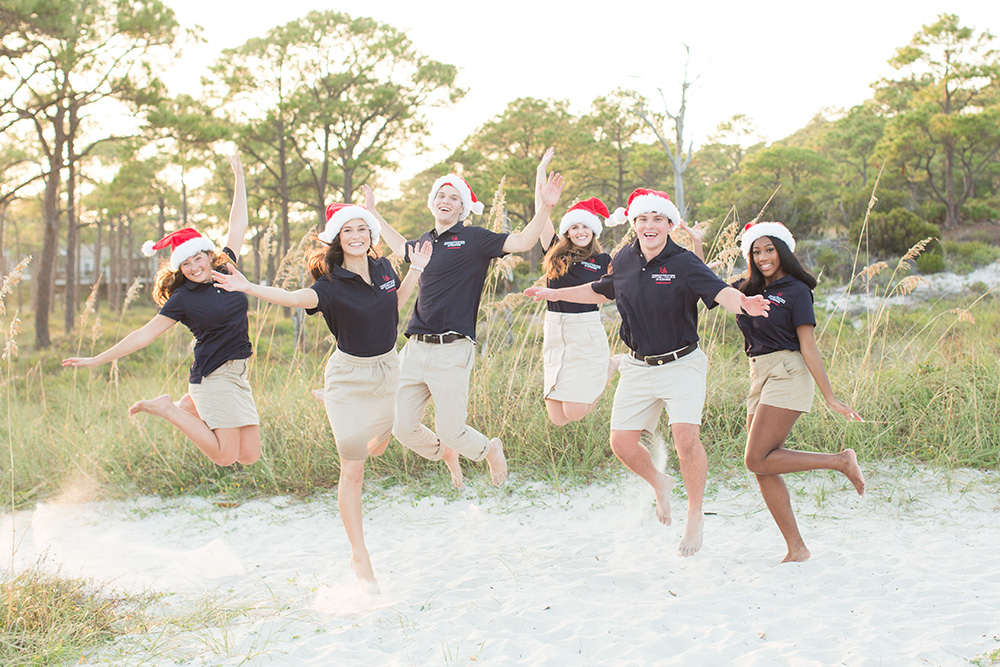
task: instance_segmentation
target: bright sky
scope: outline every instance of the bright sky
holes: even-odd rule
[[[177,91],[194,92],[189,85],[223,48],[233,47],[312,10],[334,8],[354,16],[369,16],[404,30],[422,53],[460,68],[459,84],[469,92],[453,109],[434,114],[430,145],[435,149],[420,156],[403,156],[400,177],[404,179],[444,158],[470,134],[518,97],[569,99],[574,113],[586,112],[594,98],[622,86],[653,95],[662,86],[675,112],[684,68],[683,42],[691,47],[691,73],[700,77],[688,100],[687,134],[698,146],[723,121],[736,114],[749,115],[767,140],[781,139],[801,127],[823,107],[848,108],[871,97],[870,83],[893,72],[885,61],[942,12],[957,13],[964,25],[1000,34],[1000,3],[993,0],[941,0],[809,2],[789,1],[672,3],[652,0],[621,0],[584,9],[590,3],[537,0],[472,1],[459,6],[433,5],[415,0],[281,0],[277,2],[246,0],[238,5],[197,0],[166,0],[184,25],[201,24],[207,45],[191,49],[167,79]]]

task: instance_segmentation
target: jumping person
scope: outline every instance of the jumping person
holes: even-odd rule
[[[470,214],[482,214],[483,207],[466,181],[454,173],[438,178],[429,193],[428,205],[434,217],[434,228],[420,237],[418,244],[430,243],[436,248],[419,281],[419,291],[414,311],[405,333],[408,339],[400,355],[401,375],[393,435],[404,445],[429,460],[445,460],[455,487],[461,487],[463,482],[459,454],[475,461],[486,460],[494,486],[503,483],[507,475],[507,465],[501,439],[488,437],[467,424],[468,393],[475,352],[476,321],[483,288],[491,261],[506,254],[527,251],[537,242],[543,226],[562,191],[563,181],[559,174],[552,174],[541,189],[541,207],[521,232],[506,234],[464,224]],[[385,238],[390,247],[409,261],[413,245],[387,225],[383,225]],[[431,398],[435,404],[435,431],[420,423]]]
[[[562,302],[548,302],[544,323],[543,349],[544,381],[544,400],[550,421],[559,426],[583,419],[596,405],[621,358],[611,359],[608,342],[597,305]],[[599,198],[591,198],[571,206],[561,220],[558,238],[551,220],[547,219],[539,240],[545,254],[543,268],[547,287],[554,288],[574,286],[596,281],[606,273],[611,260],[610,255],[602,251],[599,236],[602,230],[601,219],[610,216],[607,207]],[[545,153],[536,171],[536,193],[546,181],[546,170],[554,154],[550,147]]]
[[[780,474],[820,469],[837,470],[845,475],[861,496],[865,491],[865,480],[852,448],[835,454],[787,450],[784,444],[796,420],[811,409],[815,381],[829,408],[852,420],[862,421],[861,415],[835,397],[814,338],[815,321],[812,292],[818,281],[804,269],[794,253],[795,239],[789,230],[780,222],[764,222],[746,226],[741,241],[741,249],[749,267],[749,278],[735,285],[747,296],[759,295],[771,302],[767,319],[737,314],[737,323],[744,336],[746,353],[750,362],[750,392],[747,399],[747,439],[744,464],[755,474],[763,498],[787,545],[787,552],[782,562],[804,561],[811,557],[796,524],[787,489]]]
[[[678,554],[687,558],[700,550],[703,540],[702,502],[707,475],[707,458],[700,437],[701,416],[705,398],[707,359],[698,346],[697,321],[697,300],[720,304],[731,312],[765,316],[769,305],[762,296],[747,296],[723,282],[695,254],[680,247],[667,235],[681,224],[680,213],[664,192],[640,188],[631,194],[623,216],[630,221],[638,238],[615,254],[607,274],[598,282],[558,289],[530,287],[524,293],[541,300],[602,304],[614,299],[622,319],[620,338],[631,350],[619,366],[620,378],[613,402],[610,437],[612,450],[627,468],[652,485],[656,498],[658,521],[670,525],[670,496],[674,480],[657,470],[647,448],[639,441],[643,431],[654,432],[665,407],[688,499],[687,521]]]
[[[215,273],[216,285],[226,290],[245,293],[281,306],[304,308],[309,315],[321,313],[337,343],[325,369],[324,402],[340,459],[338,509],[353,552],[349,563],[359,578],[377,592],[378,587],[363,534],[362,491],[365,461],[369,455],[380,456],[388,445],[393,425],[396,395],[399,379],[399,359],[395,349],[399,312],[417,284],[417,277],[429,260],[433,244],[422,243],[410,250],[411,267],[402,283],[388,260],[379,256],[376,250],[381,226],[378,219],[364,206],[335,203],[327,207],[327,224],[318,237],[323,244],[306,261],[315,282],[311,287],[292,291],[250,283],[241,273]]]
[[[190,368],[188,392],[175,403],[168,394],[136,402],[129,410],[129,416],[144,412],[161,417],[178,428],[210,459],[218,465],[251,464],[259,459],[261,452],[258,415],[247,374],[248,360],[252,353],[248,321],[248,300],[244,294],[230,294],[212,286],[212,271],[226,272],[236,263],[248,228],[248,218],[244,177],[239,156],[228,156],[235,176],[234,193],[226,244],[220,254],[211,241],[192,228],[181,229],[155,243],[147,242],[143,247],[144,255],[153,256],[158,249],[171,248],[170,259],[161,264],[154,281],[153,296],[161,310],[147,324],[126,336],[111,348],[94,357],[70,357],[62,361],[63,367],[96,367],[144,348],[178,322],[182,322],[195,336],[194,360]]]

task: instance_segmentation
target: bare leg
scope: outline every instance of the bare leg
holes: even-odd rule
[[[190,393],[185,393],[178,401],[174,402],[176,407],[187,412],[200,419],[200,414],[199,414]]]
[[[341,469],[338,487],[338,508],[352,551],[350,565],[359,580],[368,585],[370,592],[379,592],[369,554],[364,541],[362,507],[361,499],[365,461],[348,461],[341,459]]]
[[[569,423],[570,420],[567,418],[563,410],[563,402],[552,399],[546,398],[545,403],[549,418],[552,423],[558,426],[563,426]]]
[[[261,446],[259,425],[249,425],[247,426],[239,427],[239,439],[237,461],[244,465],[249,465],[258,461],[261,455]]]
[[[492,438],[489,451],[486,457],[486,460],[490,470],[492,484],[498,486],[506,480],[508,473],[508,469],[502,443],[499,438]]]
[[[390,435],[388,434],[381,440],[369,443],[367,454],[371,457],[378,457],[382,455],[388,447],[390,440]]]
[[[238,428],[210,429],[206,423],[186,410],[180,408],[171,400],[169,395],[164,394],[156,398],[137,402],[128,410],[131,417],[143,411],[162,418],[176,427],[194,443],[196,447],[218,465],[229,466],[236,461],[239,452],[240,440]]]
[[[461,489],[464,483],[459,454],[452,448],[442,445],[443,454],[442,459],[446,465],[452,479],[453,486],[457,489]]]
[[[612,450],[618,459],[631,471],[649,483],[653,488],[656,499],[656,517],[663,524],[670,525],[671,521],[670,508],[670,496],[673,486],[673,479],[662,473],[655,468],[648,450],[640,441],[641,431],[637,430],[611,430],[611,444]]]
[[[694,424],[676,423],[671,426],[675,446],[678,456],[679,465],[688,498],[688,505],[685,529],[677,553],[683,557],[691,557],[702,548],[704,527],[703,500],[707,476],[707,457],[700,439],[700,426]]]
[[[593,410],[601,399],[599,394],[590,404],[566,401],[560,401],[546,398],[545,401],[550,421],[558,426],[562,426],[572,421],[580,421]],[[607,381],[609,382],[620,364],[623,355],[618,354],[611,358],[608,365]]]

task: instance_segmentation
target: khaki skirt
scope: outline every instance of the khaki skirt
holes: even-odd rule
[[[203,378],[200,384],[189,384],[188,390],[200,417],[212,430],[223,428],[235,428],[259,424],[259,419],[250,383],[247,378],[248,359],[229,360],[208,375]]]
[[[775,352],[750,358],[750,374],[751,386],[747,401],[748,414],[753,415],[760,404],[802,412],[810,412],[814,393],[815,382],[799,351],[780,350]]]
[[[607,384],[610,353],[606,333],[601,323],[599,311],[580,313],[562,313],[547,311],[544,323],[543,358],[544,366],[544,398],[562,401],[590,404],[600,396]]]
[[[395,414],[395,401],[399,383],[399,360],[395,350],[373,357],[358,357],[347,354],[338,349],[331,356],[325,369],[325,407],[333,432],[338,452],[342,459],[352,461],[363,461],[367,456],[368,448],[390,436]]]

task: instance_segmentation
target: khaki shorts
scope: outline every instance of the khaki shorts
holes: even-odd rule
[[[610,357],[607,335],[601,323],[600,313],[596,311],[583,313],[563,313],[548,311],[545,315],[543,349],[544,373],[544,396],[549,399],[590,404],[600,396],[607,383],[607,368]]]
[[[775,352],[750,358],[750,392],[747,398],[747,407],[748,415],[753,415],[760,404],[802,412],[810,412],[814,391],[814,380],[799,351],[781,350]]]
[[[611,430],[636,430],[655,431],[662,411],[666,408],[669,424],[680,423],[700,425],[706,393],[707,358],[700,348],[684,357],[661,366],[650,366],[626,354],[619,368],[620,378],[614,398],[611,421]]]
[[[388,438],[394,425],[395,403],[399,382],[399,360],[395,350],[373,357],[355,357],[337,349],[331,356],[326,366],[324,402],[339,455],[342,459],[350,461],[362,461],[366,459],[369,446]]]
[[[247,379],[248,358],[228,361],[208,375],[203,378],[200,384],[189,384],[188,390],[200,417],[212,430],[223,428],[235,428],[259,424],[259,419],[250,384]]]

